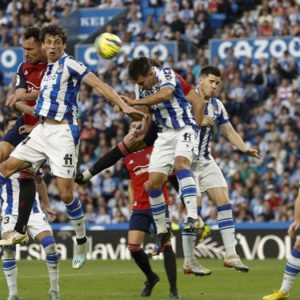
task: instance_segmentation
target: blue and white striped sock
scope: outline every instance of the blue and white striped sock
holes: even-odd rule
[[[71,203],[67,204],[65,204],[70,221],[74,228],[75,234],[77,239],[80,239],[85,238],[86,234],[85,225],[83,216],[83,212],[81,204],[77,197]]]
[[[183,198],[186,208],[187,212],[187,216],[192,218],[194,219],[198,219],[197,210],[197,198],[195,181],[190,170],[186,169],[181,169],[176,172],[176,176],[178,180],[181,193],[181,195]]]
[[[157,231],[157,233],[160,233],[167,232],[166,221],[166,207],[163,193],[162,189],[149,189],[149,197],[152,213],[155,223]]]
[[[236,251],[235,248],[236,244],[235,233],[235,228],[233,219],[232,206],[229,202],[228,204],[222,205],[217,207],[218,214],[217,219],[218,224],[219,228],[221,234],[227,257],[229,256],[236,255]]]
[[[200,218],[201,218],[202,210],[202,206],[197,206],[197,213]]]
[[[46,236],[41,242],[42,245],[45,251],[46,255],[47,266],[49,275],[50,285],[50,290],[57,291],[59,291],[59,270],[58,266],[59,260],[59,255],[56,249],[56,244],[53,236]]]
[[[11,296],[13,295],[17,295],[17,267],[15,257],[16,246],[14,244],[13,246],[9,246],[4,248],[2,260],[2,266],[3,270],[6,280],[9,291],[9,295]]]
[[[285,269],[282,284],[280,290],[285,293],[288,294],[296,277],[300,271],[300,251],[293,249],[291,253],[291,255],[288,259]]]

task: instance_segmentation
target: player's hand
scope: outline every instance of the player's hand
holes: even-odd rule
[[[202,121],[200,125],[201,126],[206,126],[204,127],[212,126],[214,123],[214,119],[210,116],[204,116]]]
[[[257,150],[252,148],[248,148],[244,153],[249,156],[254,157],[258,159],[260,158],[260,156]]]
[[[50,223],[54,221],[56,217],[56,211],[52,209],[49,207],[48,207],[44,209],[46,214],[47,214],[48,218],[48,222]]]
[[[28,125],[22,125],[19,129],[19,133],[20,135],[25,134],[29,134],[32,130],[34,126]]]
[[[12,94],[10,95],[9,95],[6,101],[5,105],[11,108],[12,107],[13,107],[18,100],[19,100],[16,95],[17,94]]]
[[[120,96],[123,101],[128,105],[131,106],[139,104],[137,102],[137,100],[134,100],[126,96],[122,95]]]
[[[122,111],[126,114],[130,116],[132,119],[136,120],[140,120],[144,118],[148,118],[150,116],[146,114],[145,113],[138,110],[130,106],[126,105],[122,107]]]

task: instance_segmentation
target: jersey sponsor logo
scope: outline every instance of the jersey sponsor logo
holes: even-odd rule
[[[43,81],[43,82],[56,81],[57,75],[55,74],[51,75],[48,75],[44,76]]]
[[[191,133],[186,132],[183,136],[184,140],[184,141],[191,142]]]

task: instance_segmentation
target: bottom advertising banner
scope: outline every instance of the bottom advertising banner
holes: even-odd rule
[[[237,230],[236,234],[237,246],[237,251],[240,256],[249,260],[256,259],[264,260],[266,258],[286,259],[289,254],[293,245],[293,240],[286,234],[286,230],[269,230]],[[90,250],[88,255],[88,259],[117,260],[115,259],[130,260],[130,254],[127,248],[127,230],[105,230],[97,231],[90,230],[88,233]],[[220,233],[214,229],[209,237],[196,247],[195,252],[198,257],[223,259],[225,252]],[[62,259],[72,258],[73,254],[74,246],[76,242],[73,236],[73,232],[68,230],[59,230],[53,232],[57,243],[57,247]],[[26,259],[30,260],[37,259],[45,259],[45,254],[40,245],[32,241],[25,245],[17,245],[17,259]],[[182,242],[180,233],[176,232],[172,239],[172,243],[178,257],[183,257]],[[149,236],[145,242],[144,247],[147,252],[151,252],[155,241],[153,236]],[[154,257],[154,259],[161,259],[162,255],[159,257]]]

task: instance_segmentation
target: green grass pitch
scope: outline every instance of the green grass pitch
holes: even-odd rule
[[[263,261],[247,261],[251,271],[247,274],[243,274],[231,269],[224,269],[220,260],[203,260],[202,264],[213,270],[212,275],[207,277],[197,277],[193,275],[182,275],[182,259],[178,259],[177,265],[178,269],[178,289],[183,299],[190,300],[196,299],[203,300],[251,300],[260,299],[265,295],[280,287],[285,261],[270,259]],[[145,279],[142,273],[138,270],[133,261],[88,261],[82,270],[71,270],[71,261],[61,261],[60,266],[60,278],[61,300],[127,300],[141,299],[139,295]],[[48,290],[49,286],[46,266],[43,261],[23,261],[18,261],[18,287],[20,300],[48,300]],[[160,276],[161,280],[154,289],[149,299],[161,300],[168,299],[168,285],[164,270],[162,261],[151,261],[153,268]],[[0,300],[7,300],[7,290],[5,280],[1,272],[0,281]],[[291,293],[290,299],[300,299],[300,289],[299,278],[297,278]]]

